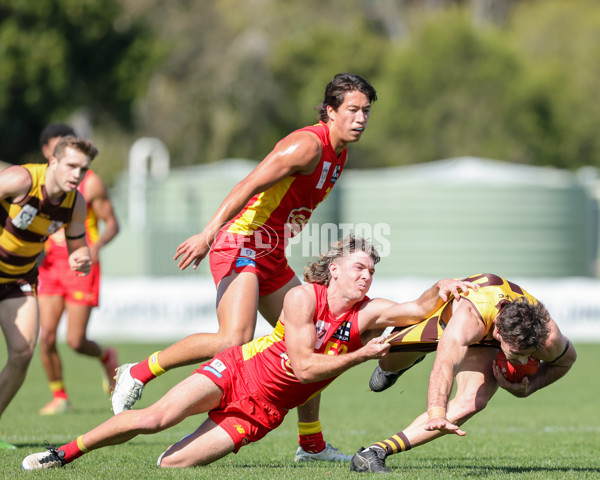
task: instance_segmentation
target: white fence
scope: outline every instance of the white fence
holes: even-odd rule
[[[186,278],[173,277],[167,278],[140,277],[104,278],[101,293],[101,306],[94,310],[88,332],[93,339],[133,342],[157,341],[169,344],[192,333],[203,332],[216,332],[218,328],[215,310],[215,287],[210,277]],[[566,278],[557,280],[529,279],[516,279],[511,279],[545,304],[565,335],[576,341],[600,341],[600,281],[586,278]],[[370,297],[381,297],[402,301],[414,299],[435,282],[435,279],[413,278],[376,278],[370,293]],[[259,317],[256,334],[260,335],[270,332],[270,327],[266,321]],[[64,338],[65,325],[63,321],[59,330],[60,337]]]

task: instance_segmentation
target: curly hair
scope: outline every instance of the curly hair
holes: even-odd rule
[[[549,329],[548,324],[550,317],[548,312],[544,305],[540,302],[534,303],[524,297],[504,306],[500,311],[496,319],[496,326],[500,335],[505,342],[512,346],[521,350],[525,350],[533,348],[539,349],[547,339],[549,334]]]
[[[348,256],[357,251],[361,251],[367,253],[376,265],[380,260],[379,254],[370,241],[354,235],[348,235],[341,240],[330,244],[329,250],[325,253],[320,255],[318,260],[314,262],[310,262],[304,270],[304,281],[311,283],[315,283],[328,286],[331,278],[329,266],[332,262],[338,258]]]

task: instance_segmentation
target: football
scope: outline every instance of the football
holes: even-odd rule
[[[538,371],[540,363],[537,359],[529,356],[527,363],[522,365],[514,366],[509,362],[508,362],[504,353],[501,349],[496,358],[496,363],[500,368],[506,379],[513,383],[520,383],[525,376],[533,376]]]

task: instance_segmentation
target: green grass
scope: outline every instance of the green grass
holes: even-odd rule
[[[207,467],[175,471],[158,469],[155,465],[158,455],[169,445],[195,429],[204,420],[205,415],[188,419],[172,429],[150,436],[139,436],[127,444],[94,451],[62,469],[22,473],[19,462],[27,455],[40,450],[44,440],[60,445],[91,429],[110,415],[108,399],[101,392],[99,367],[96,361],[74,354],[62,345],[67,385],[75,411],[66,415],[54,417],[38,417],[37,410],[51,398],[37,355],[33,360],[26,382],[5,413],[0,424],[0,438],[17,445],[18,450],[0,450],[0,478],[89,479],[199,479],[274,479],[371,478],[350,472],[348,465],[320,464],[295,464],[292,459],[297,445],[296,414],[291,412],[281,427],[256,444],[242,448],[238,455],[231,455]],[[597,367],[600,363],[599,345],[583,344],[577,346],[579,358],[571,372],[557,383],[525,399],[516,399],[502,390],[493,398],[488,408],[465,424],[466,437],[445,437],[411,451],[388,458],[387,464],[398,479],[577,479],[600,478],[598,400],[600,396]],[[425,406],[427,381],[434,355],[430,355],[427,360],[410,371],[389,391],[376,394],[367,391],[367,381],[375,364],[371,362],[347,372],[324,393],[321,406],[321,418],[327,440],[348,454],[403,429]],[[192,371],[185,367],[167,374],[148,386],[139,405],[145,407]],[[122,362],[135,361],[158,349],[157,345],[117,345]],[[0,359],[4,363],[5,350],[1,350]]]

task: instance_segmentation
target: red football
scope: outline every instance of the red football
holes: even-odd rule
[[[527,363],[522,365],[514,366],[509,362],[508,362],[504,353],[501,349],[497,354],[496,363],[500,368],[506,379],[513,383],[520,383],[525,376],[533,376],[538,371],[540,363],[539,360],[529,356]]]

